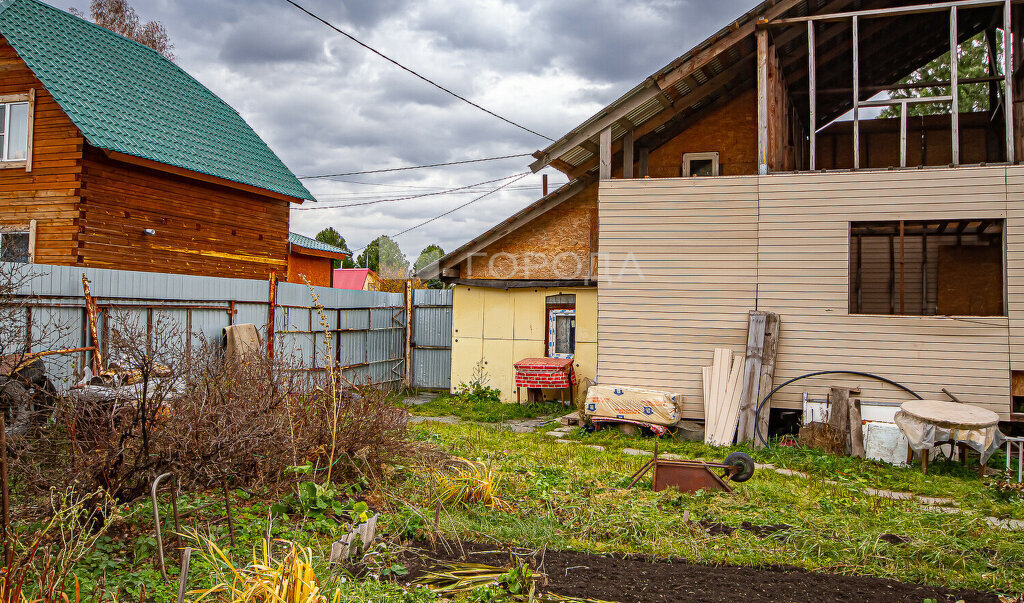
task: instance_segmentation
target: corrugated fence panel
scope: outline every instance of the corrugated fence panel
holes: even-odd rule
[[[412,386],[429,389],[450,389],[451,381],[452,310],[453,290],[414,290],[413,295],[412,342]]]
[[[19,292],[32,308],[31,351],[87,347],[89,338],[82,283],[84,273],[99,309],[97,324],[101,352],[107,340],[109,329],[124,317],[147,330],[146,325],[166,323],[169,331],[181,332],[181,340],[173,343],[184,348],[186,331],[191,330],[192,347],[221,340],[224,328],[232,324],[256,324],[265,342],[269,315],[269,283],[264,281],[189,276],[56,266],[31,265],[18,267],[32,278]],[[343,373],[351,382],[399,386],[405,375],[405,315],[403,294],[311,288],[299,284],[279,283],[275,301],[275,355],[295,362],[302,369],[321,369],[333,359],[345,368]],[[79,380],[89,358],[84,354],[46,357],[47,368],[56,386],[65,388]],[[325,333],[320,314],[327,323]]]

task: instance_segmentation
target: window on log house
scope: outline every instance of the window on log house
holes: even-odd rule
[[[957,219],[952,220],[924,220],[852,222],[850,226],[849,312],[855,314],[926,316],[1005,316],[1004,219]]]
[[[30,241],[31,237],[29,231],[5,230],[0,229],[0,261],[4,262],[25,263],[30,262]]]
[[[17,161],[23,161],[27,159],[29,126],[28,122],[29,106],[28,102],[17,102],[15,103],[0,103],[0,161],[8,162]]]

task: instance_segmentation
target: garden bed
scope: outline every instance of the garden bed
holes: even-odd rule
[[[822,602],[871,601],[919,603],[926,600],[998,603],[998,595],[970,590],[957,591],[872,577],[824,574],[781,566],[749,567],[697,564],[682,560],[658,561],[646,556],[609,556],[570,551],[548,551],[538,552],[484,544],[463,543],[461,547],[467,554],[463,558],[457,544],[455,554],[442,550],[434,552],[425,544],[421,545],[422,558],[410,562],[410,578],[415,579],[435,562],[470,562],[501,566],[508,565],[512,551],[547,575],[549,583],[543,590],[560,595],[625,603],[673,601],[717,602],[734,601]]]

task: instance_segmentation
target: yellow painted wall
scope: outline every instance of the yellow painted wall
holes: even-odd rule
[[[451,382],[454,388],[472,379],[475,366],[482,360],[491,386],[501,389],[503,401],[512,402],[516,401],[516,389],[514,383],[514,363],[526,357],[545,357],[546,297],[559,294],[576,294],[576,345],[575,368],[578,378],[596,379],[597,337],[597,288],[564,288],[491,289],[483,287],[459,285],[454,288],[452,362]]]

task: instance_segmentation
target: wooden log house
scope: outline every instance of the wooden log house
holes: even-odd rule
[[[2,260],[78,266],[242,278],[265,278],[274,271],[284,280],[288,274],[290,205],[313,197],[237,112],[168,59],[149,48],[37,0],[9,0],[0,4],[0,251]]]

